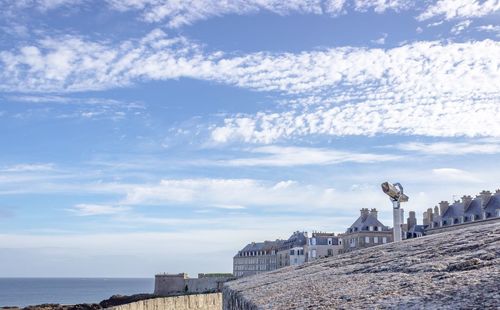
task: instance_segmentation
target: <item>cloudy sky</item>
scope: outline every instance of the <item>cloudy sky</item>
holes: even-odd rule
[[[417,211],[419,223],[423,211],[441,201],[500,187],[500,0],[308,0],[304,1],[248,0],[209,1],[205,0],[0,0],[0,262],[0,276],[151,276],[158,272],[232,272],[232,256],[248,242],[288,237],[295,230],[343,232],[358,216],[360,208],[379,208],[382,221],[391,226],[391,205],[378,188],[382,181],[402,182],[410,199],[404,209]]]

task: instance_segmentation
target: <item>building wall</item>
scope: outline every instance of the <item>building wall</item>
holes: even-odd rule
[[[223,283],[234,278],[232,277],[217,277],[189,278],[184,274],[180,274],[176,275],[155,275],[155,287],[154,294],[160,296],[165,296],[177,293],[205,293],[217,291],[221,289]]]
[[[393,235],[392,231],[360,231],[353,233],[349,233],[338,235],[342,240],[342,247],[339,251],[339,253],[344,253],[359,249],[366,248],[373,246],[384,244],[384,237],[385,239],[386,243],[393,242]]]
[[[266,254],[268,255],[244,256],[235,256],[233,259],[233,273],[235,277],[239,277],[252,275],[260,273],[277,269],[277,254]]]
[[[112,307],[107,309],[118,310],[187,310],[222,310],[222,293],[212,293],[210,294],[204,294],[190,295],[171,297],[164,297],[145,300],[119,306]]]
[[[161,274],[155,276],[155,286],[154,295],[167,295],[173,293],[184,292],[187,278],[187,274],[181,273],[179,274]]]
[[[306,245],[304,248],[305,253],[307,254],[306,261],[311,261],[319,258],[338,255],[339,250],[343,247],[339,245]],[[313,253],[314,249],[316,253],[316,257],[313,256]],[[329,254],[329,250],[331,250],[331,254]]]

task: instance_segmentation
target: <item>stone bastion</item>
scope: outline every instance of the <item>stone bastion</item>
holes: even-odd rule
[[[295,267],[290,267],[225,283],[223,289],[223,310],[292,309],[465,309],[500,309],[500,220],[494,223],[469,227],[415,239],[382,245],[316,261]]]

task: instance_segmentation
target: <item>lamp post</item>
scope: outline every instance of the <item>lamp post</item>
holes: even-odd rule
[[[388,195],[392,203],[393,207],[393,236],[394,242],[402,240],[401,223],[401,215],[400,202],[407,202],[409,198],[408,196],[404,194],[403,188],[400,183],[396,183],[392,184],[388,182],[384,182],[381,186],[384,193]]]

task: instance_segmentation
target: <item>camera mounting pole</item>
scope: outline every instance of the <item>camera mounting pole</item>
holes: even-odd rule
[[[389,182],[382,183],[382,189],[384,193],[388,195],[393,205],[393,236],[394,242],[402,240],[401,221],[401,214],[400,203],[408,201],[408,196],[404,194],[404,190],[401,184],[399,183],[390,184]]]

